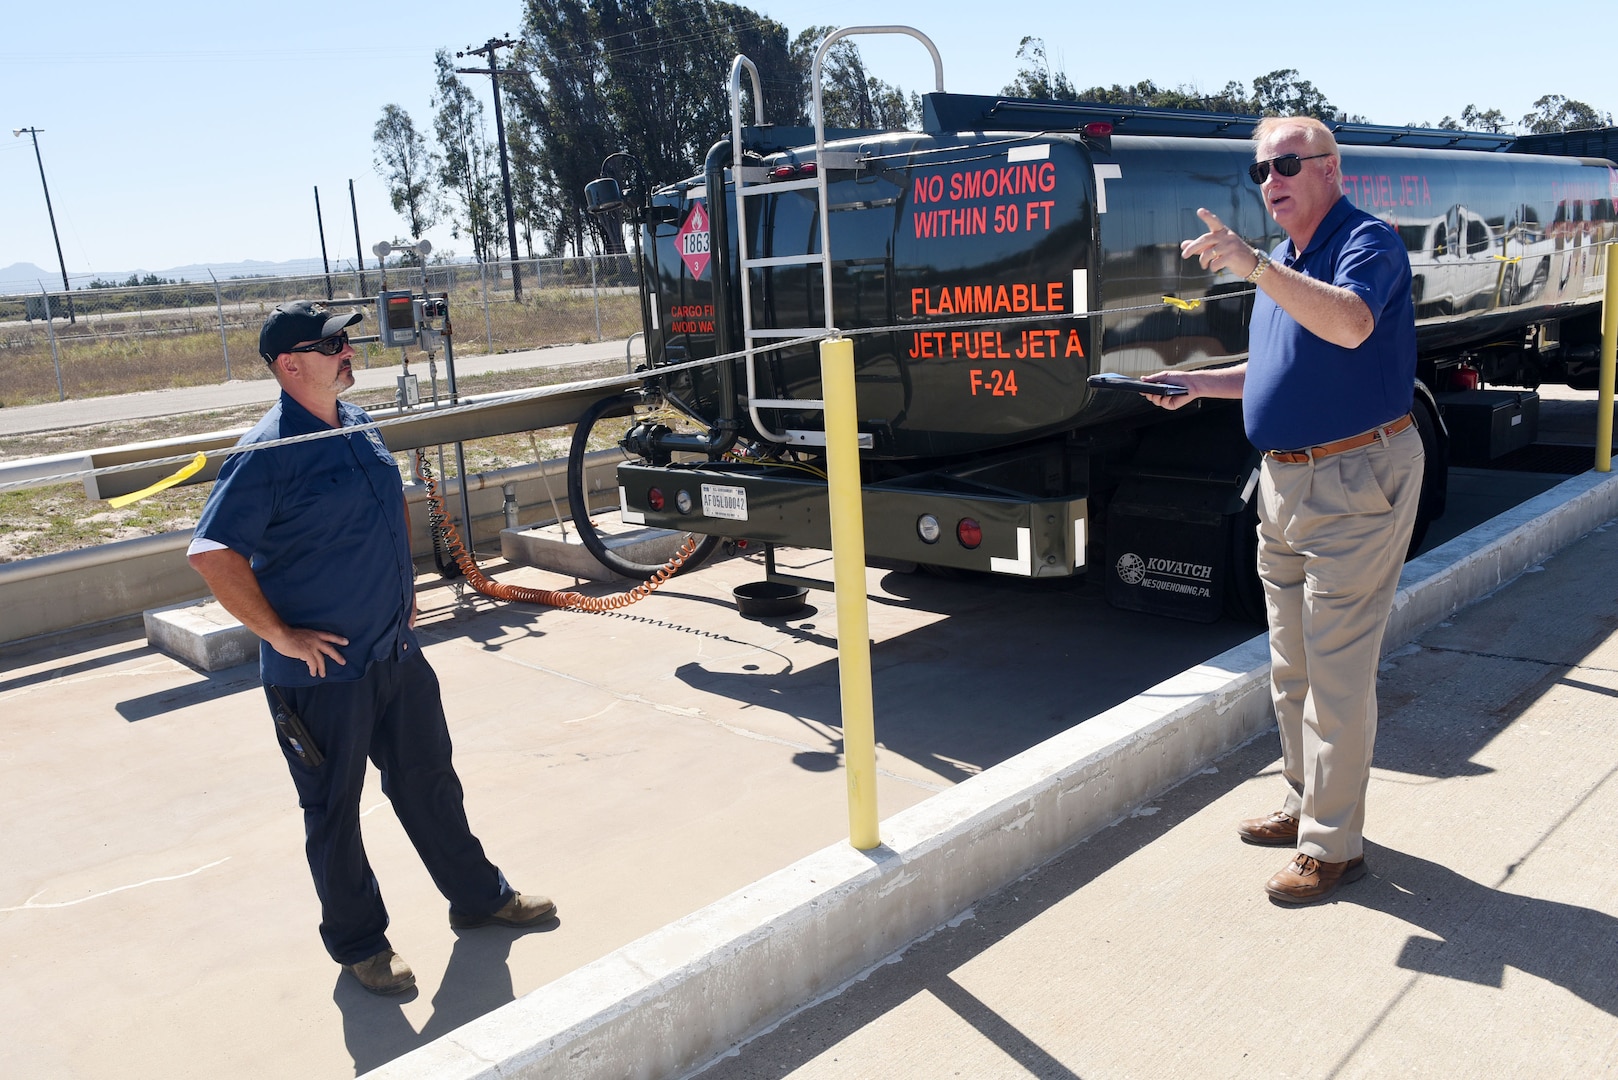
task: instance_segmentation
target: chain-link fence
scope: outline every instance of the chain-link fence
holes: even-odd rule
[[[374,297],[380,290],[410,288],[448,294],[457,355],[504,353],[557,344],[626,338],[640,329],[634,256],[618,255],[376,268],[294,277],[243,277],[171,284],[0,295],[0,407],[269,376],[257,353],[258,328],[278,303],[298,298],[367,304],[366,332],[375,333]],[[375,345],[363,350],[360,363],[383,362]]]

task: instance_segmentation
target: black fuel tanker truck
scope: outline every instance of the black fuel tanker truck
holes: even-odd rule
[[[700,176],[624,190],[610,177],[589,185],[592,208],[628,214],[643,252],[640,295],[647,357],[644,390],[600,402],[578,424],[569,492],[585,543],[612,568],[629,576],[655,571],[613,551],[585,511],[581,454],[608,426],[627,457],[616,471],[624,519],[704,536],[698,558],[723,537],[762,545],[775,577],[774,546],[829,548],[818,341],[832,327],[854,343],[867,559],[874,565],[908,564],[1029,577],[1097,574],[1114,605],[1190,618],[1263,617],[1253,555],[1257,453],[1245,438],[1236,403],[1207,401],[1167,414],[1131,394],[1089,388],[1086,377],[1227,365],[1245,358],[1254,287],[1181,258],[1179,243],[1204,231],[1194,211],[1206,206],[1253,245],[1267,249],[1283,239],[1247,175],[1255,118],[942,93],[923,95],[920,131],[833,131],[765,125],[753,64],[739,56],[731,70],[732,133],[714,144]],[[1420,362],[1411,400],[1427,458],[1417,535],[1443,510],[1449,456],[1473,465],[1532,442],[1541,382],[1596,387],[1605,244],[1615,239],[1618,174],[1610,160],[1536,154],[1508,136],[1338,123],[1345,196],[1398,230],[1411,259]],[[887,27],[837,32],[822,45],[858,32],[907,33],[937,51],[915,30]],[[753,80],[753,124],[743,124],[743,75]]]

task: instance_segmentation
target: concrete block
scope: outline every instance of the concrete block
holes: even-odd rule
[[[223,609],[216,599],[210,598],[145,611],[143,615],[148,643],[166,654],[207,672],[217,671],[258,660],[259,638]]]
[[[576,528],[570,523],[565,527],[553,524],[504,529],[500,532],[502,556],[507,560],[587,580],[615,580],[621,577],[605,567],[583,546]],[[669,530],[624,524],[613,517],[597,518],[597,528],[609,549],[632,561],[654,565],[664,564],[679,550],[685,534]]]

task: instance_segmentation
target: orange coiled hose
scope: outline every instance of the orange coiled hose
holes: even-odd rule
[[[479,593],[493,598],[589,612],[606,612],[626,607],[650,595],[678,571],[698,546],[696,535],[688,535],[683,545],[665,565],[644,582],[625,592],[603,597],[590,597],[576,592],[536,589],[499,583],[487,578],[478,567],[472,554],[465,546],[448,515],[423,451],[418,449],[415,455],[415,475],[426,487],[429,504],[428,521],[431,534],[443,538],[446,547],[467,581]]]

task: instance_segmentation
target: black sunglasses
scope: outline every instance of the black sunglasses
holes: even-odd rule
[[[1295,153],[1289,153],[1270,159],[1255,162],[1249,166],[1248,173],[1254,183],[1262,185],[1268,179],[1273,165],[1275,172],[1284,177],[1296,176],[1301,170],[1302,162],[1332,156],[1328,153],[1322,153],[1305,156],[1301,156]]]
[[[327,356],[336,356],[349,346],[349,338],[346,330],[333,336],[321,339],[306,345],[296,346],[287,350],[289,353],[317,352]]]

